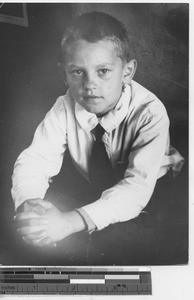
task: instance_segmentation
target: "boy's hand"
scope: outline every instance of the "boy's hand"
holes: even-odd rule
[[[50,204],[50,203],[46,201],[39,198],[35,198],[33,199],[29,199],[22,203],[17,209],[17,214],[19,214],[25,212],[36,212],[40,214],[45,213],[48,208]],[[19,218],[16,214],[15,219],[17,221],[18,227],[22,227],[24,223],[24,221],[22,215]],[[24,235],[23,234],[22,238],[26,243],[35,245],[40,246],[42,246],[43,243],[39,244],[35,244],[35,241],[30,240],[26,239]],[[48,247],[56,247],[56,243],[55,242],[53,243],[47,244]],[[43,240],[43,238],[41,238],[41,233],[44,231],[40,231],[39,234],[40,232],[39,238],[40,236],[40,240]],[[22,234],[22,233],[19,229],[18,232]],[[34,223],[36,222],[34,219]],[[45,245],[46,247],[46,244]]]
[[[84,230],[86,226],[84,221],[80,215],[75,211],[68,212],[64,213],[58,209],[51,203],[44,200],[38,199],[33,200],[27,200],[34,205],[32,205],[32,209],[16,215],[15,220],[19,222],[20,226],[18,230],[23,237],[23,238],[27,243],[41,247],[50,245],[55,246],[56,242],[61,240],[73,233]]]

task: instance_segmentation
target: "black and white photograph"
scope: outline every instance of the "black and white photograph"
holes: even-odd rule
[[[189,3],[72,3],[0,3],[0,83],[0,133],[1,143],[0,154],[0,264],[16,266],[141,266],[187,265],[189,260],[188,240],[188,108],[189,56]]]

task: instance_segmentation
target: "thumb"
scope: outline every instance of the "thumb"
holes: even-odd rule
[[[40,206],[46,209],[51,209],[53,206],[54,205],[50,202],[49,201],[38,198],[34,199],[32,199],[28,200],[28,204],[31,206],[36,206],[34,207],[39,206]]]

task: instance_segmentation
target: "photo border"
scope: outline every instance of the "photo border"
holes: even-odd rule
[[[26,3],[16,3],[18,4],[22,4],[23,17],[18,17],[4,14],[0,14],[0,22],[6,23],[28,27],[28,17]],[[2,6],[1,7],[5,4],[7,3],[2,3]]]

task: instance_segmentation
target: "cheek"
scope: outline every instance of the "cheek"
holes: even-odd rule
[[[69,87],[71,91],[73,94],[77,94],[82,87],[82,85],[81,81],[71,81],[67,84],[69,84]]]
[[[122,88],[122,79],[119,77],[115,77],[117,78],[113,78],[110,82],[108,82],[106,86],[106,90],[109,92],[112,92],[114,94],[120,93],[120,91]]]

